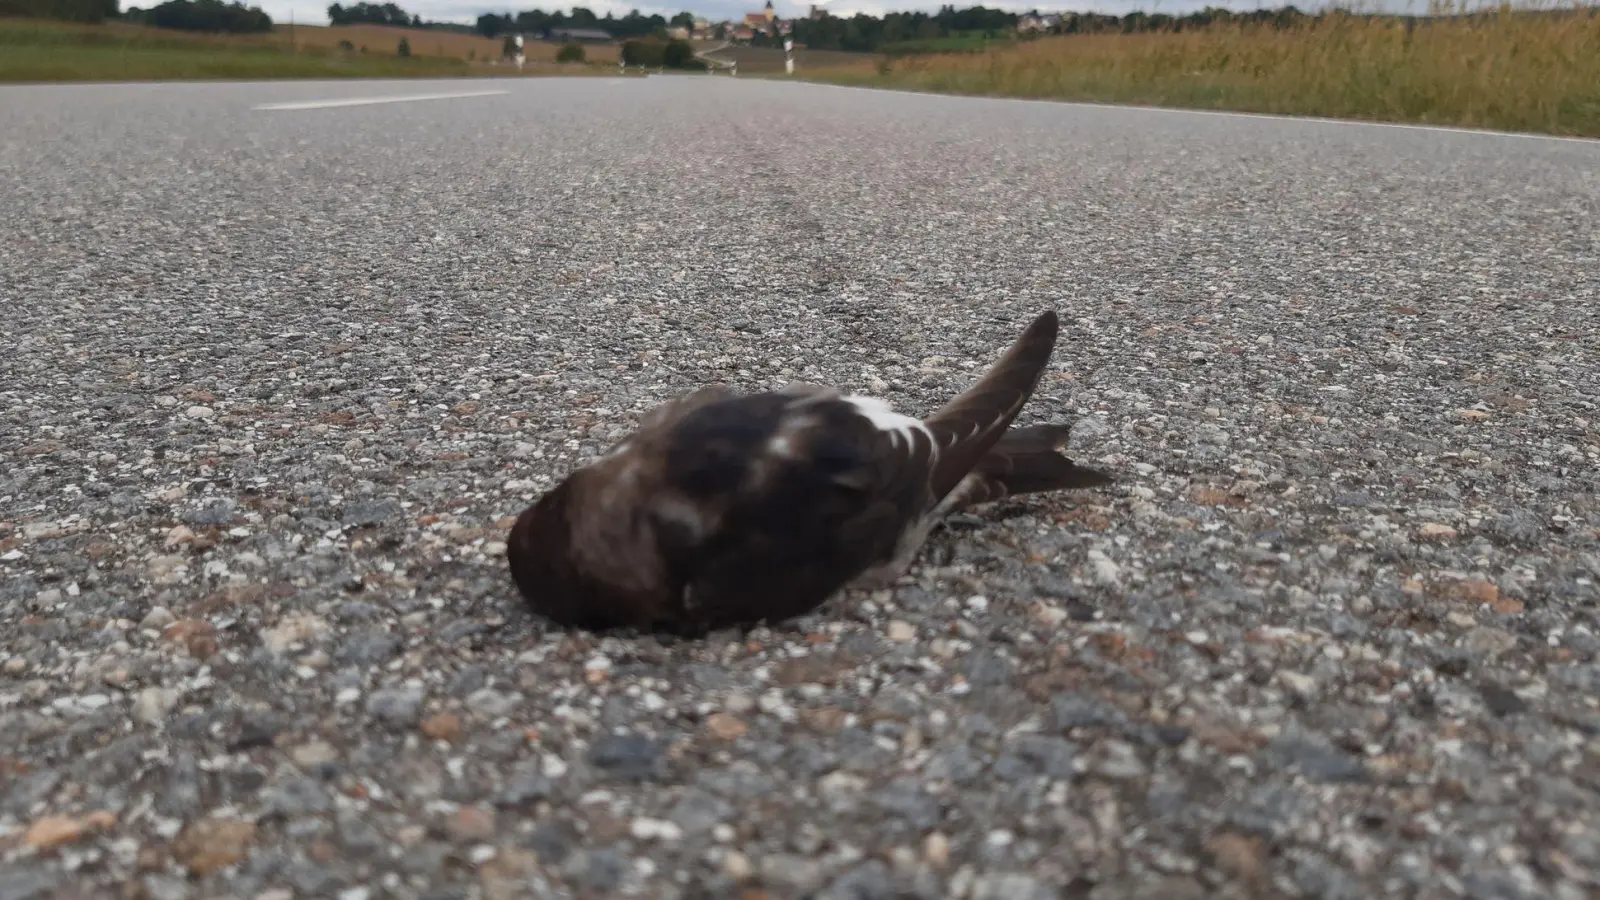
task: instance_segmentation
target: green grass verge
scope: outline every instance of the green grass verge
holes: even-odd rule
[[[264,79],[376,78],[504,76],[515,74],[515,69],[471,64],[458,58],[331,52],[323,49],[291,48],[266,36],[212,36],[117,24],[92,26],[37,20],[0,19],[0,83]],[[615,66],[522,73],[526,75],[616,75]]]
[[[74,47],[69,50],[35,47],[10,47],[0,44],[0,82],[48,82],[368,77],[415,77],[462,76],[474,73],[466,64],[457,61],[390,58],[373,59],[322,57],[268,50],[167,49],[144,47]]]

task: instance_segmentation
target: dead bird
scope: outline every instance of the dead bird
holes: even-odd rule
[[[653,408],[634,431],[595,462],[574,471],[519,516],[506,539],[512,579],[533,611],[562,626],[596,630],[623,628],[693,635],[724,627],[778,621],[807,613],[843,589],[885,587],[906,571],[934,526],[953,511],[1019,494],[1112,484],[1109,474],[1078,465],[1064,455],[1068,426],[1009,427],[1035,389],[1054,348],[1060,324],[1054,311],[1037,316],[996,364],[974,384],[924,420],[897,413],[883,400],[800,383],[774,392],[739,395],[722,386],[706,387]]]

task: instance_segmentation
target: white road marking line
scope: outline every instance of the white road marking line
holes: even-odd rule
[[[1456,126],[1305,116],[1256,113],[1238,111],[1125,104],[1113,104],[1034,98],[970,95],[887,87],[830,84],[826,82],[799,82],[807,85],[837,89],[912,94],[925,97],[965,100],[977,100],[1099,109],[1254,119],[1283,122],[1305,122],[1325,125],[1399,129],[1507,138],[1579,143],[1593,145],[1600,144],[1600,139],[1579,136],[1496,130]]]
[[[255,110],[302,110],[390,103],[477,97],[509,94],[505,89],[485,91],[421,94],[384,96],[260,104],[251,108]]]

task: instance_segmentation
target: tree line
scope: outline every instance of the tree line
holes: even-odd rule
[[[409,14],[394,3],[381,4],[360,2],[348,7],[335,3],[329,6],[326,11],[331,25],[372,24],[419,28],[424,26],[422,16]]]
[[[842,18],[825,12],[816,18],[803,17],[792,20],[794,40],[801,45],[814,49],[879,52],[894,45],[963,37],[996,39],[1014,34],[1024,14],[979,5],[962,10],[946,4],[936,12],[891,12],[878,17],[862,13]],[[488,13],[479,16],[474,30],[489,38],[515,33],[544,36],[553,29],[574,28],[598,29],[622,39],[650,36],[665,37],[668,25],[693,26],[696,16],[684,11],[668,19],[658,14],[644,16],[637,9],[620,18],[608,13],[603,17],[582,6],[567,12],[532,9],[514,13]],[[1135,12],[1122,16],[1091,13],[1063,13],[1047,32],[1061,34],[1162,31],[1179,31],[1223,23],[1262,23],[1286,29],[1311,17],[1291,5],[1276,9],[1262,9],[1239,13],[1214,6],[1184,15]],[[777,44],[781,38],[758,31],[752,42],[758,45]]]
[[[794,41],[811,49],[877,52],[893,49],[895,45],[908,45],[962,37],[991,40],[1014,34],[1024,14],[977,6],[960,11],[947,4],[937,12],[890,12],[879,18],[860,13],[846,18],[824,15],[793,20]],[[1276,9],[1261,9],[1240,13],[1213,7],[1182,15],[1135,12],[1121,16],[1092,13],[1059,13],[1059,22],[1042,31],[1058,34],[1121,33],[1189,30],[1227,23],[1255,23],[1290,29],[1311,17],[1291,5]],[[774,44],[776,38],[758,33],[755,44]]]
[[[120,20],[157,27],[180,30],[229,33],[254,33],[270,31],[274,25],[271,18],[258,7],[220,0],[169,0],[147,9],[132,7],[120,12],[118,0],[0,0],[0,17],[16,16],[98,24],[107,20]]]
[[[447,31],[470,34],[475,30],[472,26],[456,23],[424,21],[422,16],[409,13],[392,2],[381,4],[365,2],[360,2],[347,6],[335,3],[327,7],[327,13],[331,25],[373,24],[429,30]]]
[[[979,6],[961,9],[946,4],[936,12],[891,12],[879,17],[860,13],[845,18],[828,14],[792,19],[794,40],[808,48],[869,53],[945,49],[953,39],[970,39],[973,47],[1014,34],[1024,14]],[[332,25],[365,23],[475,33],[492,38],[513,33],[545,37],[554,29],[597,29],[623,40],[653,38],[666,41],[668,25],[691,27],[697,17],[686,11],[668,18],[658,14],[642,15],[637,9],[620,18],[608,12],[603,18],[587,7],[575,7],[569,12],[532,9],[514,13],[480,15],[474,25],[424,21],[393,3],[358,2],[348,7],[336,2],[326,9]],[[118,16],[118,0],[0,0],[0,16],[21,16],[91,22],[118,18],[164,28],[235,33],[270,31],[274,21],[258,7],[236,0],[170,0],[145,10],[134,6]],[[1296,27],[1316,17],[1288,4],[1280,8],[1235,12],[1213,6],[1183,15],[1135,12],[1121,16],[1091,13],[1063,13],[1046,32],[1062,34],[1123,33],[1188,30],[1222,24],[1252,24],[1284,29]],[[774,45],[781,39],[758,30],[752,43]]]
[[[132,6],[120,17],[126,21],[162,28],[178,30],[237,34],[270,32],[274,26],[271,17],[258,7],[248,7],[241,2],[224,3],[220,0],[168,0],[147,10]]]
[[[118,16],[118,0],[0,0],[0,17],[15,17],[38,18],[87,23],[98,23]]]
[[[681,12],[669,19],[657,14],[643,15],[636,9],[621,18],[608,13],[602,18],[586,7],[575,7],[569,12],[546,12],[537,8],[513,14],[485,14],[478,17],[475,28],[478,33],[490,38],[511,33],[543,36],[553,29],[597,29],[621,39],[652,37],[665,38],[669,24],[692,27],[696,17],[690,12]]]

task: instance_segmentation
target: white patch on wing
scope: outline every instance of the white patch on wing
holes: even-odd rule
[[[793,459],[793,448],[792,443],[785,434],[780,433],[769,441],[768,448],[769,452],[778,457],[784,459]]]
[[[662,494],[654,499],[651,505],[651,511],[661,520],[681,528],[692,544],[697,544],[704,539],[709,530],[708,523],[702,510],[690,500],[674,494]]]
[[[891,435],[891,440],[898,444],[902,438],[908,446],[914,446],[916,434],[926,435],[931,445],[934,443],[932,433],[920,419],[894,412],[888,403],[880,399],[861,395],[844,396],[843,401],[850,404],[876,428]]]

